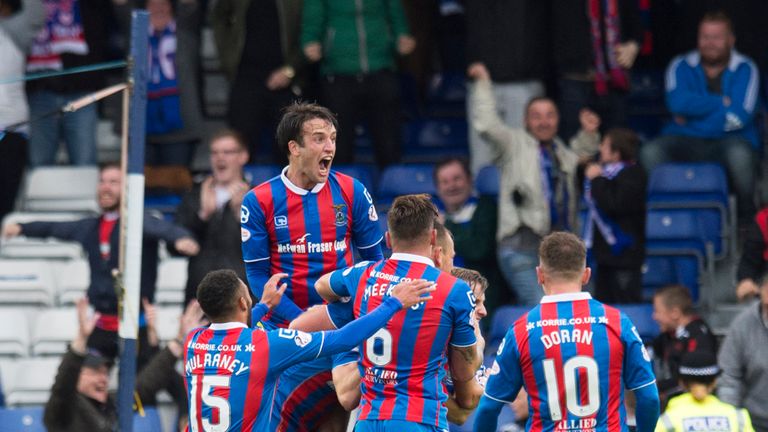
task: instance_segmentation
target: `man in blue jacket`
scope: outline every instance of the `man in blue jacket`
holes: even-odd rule
[[[4,237],[24,236],[43,238],[49,237],[80,243],[88,257],[90,272],[90,285],[87,291],[89,302],[99,316],[96,327],[87,342],[88,348],[94,348],[107,357],[115,357],[117,353],[118,302],[112,270],[118,268],[119,230],[119,208],[121,200],[123,178],[119,163],[107,163],[100,168],[97,198],[102,214],[73,221],[61,222],[36,222],[20,224],[9,224],[3,228]],[[193,256],[199,252],[199,246],[187,230],[144,212],[143,228],[141,296],[153,304],[157,274],[158,254],[158,240],[164,240],[181,254]],[[146,330],[143,326],[138,336],[145,341],[139,346],[146,346]],[[139,365],[145,361],[140,352]]]
[[[663,136],[644,145],[641,152],[641,160],[645,168],[650,171],[657,165],[666,162],[700,161],[719,162],[727,169],[731,184],[737,195],[740,215],[745,218],[755,213],[752,197],[755,170],[752,150],[760,145],[753,118],[758,97],[759,73],[753,61],[734,49],[735,40],[731,20],[721,12],[707,13],[700,23],[698,37],[698,49],[675,58],[668,67],[666,75],[666,102],[674,120],[663,130]]]

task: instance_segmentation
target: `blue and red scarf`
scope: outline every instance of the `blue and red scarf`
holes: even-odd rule
[[[629,81],[627,73],[618,63],[614,50],[621,40],[620,20],[618,6],[618,0],[587,0],[587,13],[590,23],[590,29],[592,38],[595,72],[595,90],[598,95],[606,95],[610,88],[625,91],[629,89]],[[601,30],[601,20],[605,26],[605,39]]]
[[[603,213],[596,205],[591,195],[591,181],[585,178],[584,191],[584,198],[588,208],[587,218],[585,224],[583,238],[587,249],[591,250],[593,245],[594,229],[596,226],[608,245],[610,245],[612,254],[616,256],[620,255],[624,250],[633,244],[633,240],[631,236],[623,232],[617,224]],[[603,172],[601,176],[610,180],[615,178],[627,165],[625,162],[608,163],[603,166]]]
[[[27,71],[54,70],[61,70],[63,66],[60,55],[65,53],[81,55],[87,55],[89,51],[84,34],[79,0],[44,0],[47,16],[46,23],[37,35],[31,46],[27,60]]]
[[[146,130],[147,134],[161,134],[175,131],[183,128],[177,78],[177,66],[176,62],[177,42],[175,22],[171,21],[164,29],[150,32],[149,78],[147,84],[147,117]]]

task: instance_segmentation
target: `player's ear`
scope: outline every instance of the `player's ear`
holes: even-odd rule
[[[436,240],[437,230],[433,228],[431,231],[430,236],[430,244],[433,248],[436,247]]]
[[[585,267],[585,269],[583,273],[581,282],[582,286],[583,286],[587,285],[591,277],[591,268],[589,267]]]
[[[288,143],[289,154],[296,156],[299,154],[299,150],[301,146],[299,142],[295,140],[290,140]]]
[[[545,275],[543,271],[540,266],[536,266],[536,272],[538,284],[543,286],[545,282]]]
[[[392,250],[392,244],[390,235],[389,231],[386,231],[385,234],[385,243],[388,249]]]

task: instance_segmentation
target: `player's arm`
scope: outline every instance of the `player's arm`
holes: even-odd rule
[[[331,283],[331,278],[333,274],[338,272],[341,273],[340,271],[333,271],[325,274],[318,279],[315,284],[315,288],[318,293],[325,301],[329,302],[334,302],[339,300],[343,296],[336,293],[336,291],[332,288]],[[336,288],[339,289],[340,287]]]
[[[279,273],[272,276],[263,287],[260,302],[252,308],[252,314],[251,312],[253,326],[259,321],[271,310],[279,305],[287,288],[287,284],[283,283],[278,287],[280,280],[288,277],[288,274],[284,273]]]
[[[378,221],[378,216],[372,198],[370,194],[362,183],[355,179],[354,181],[353,212],[352,231],[353,235],[352,239],[356,249],[363,260],[370,261],[378,261],[384,258],[381,247],[383,236]]]
[[[513,327],[508,331],[497,352],[497,356],[490,370],[490,375],[487,382],[484,394],[480,400],[475,418],[474,431],[495,431],[497,426],[497,419],[503,405],[514,402],[522,386],[522,374],[519,353]]]
[[[334,385],[339,402],[345,410],[350,411],[354,410],[359,404],[361,396],[360,384],[361,378],[358,366],[359,356],[358,351],[355,350],[337,355],[334,359],[334,365],[332,371],[332,376]]]
[[[478,354],[474,314],[475,300],[471,289],[464,281],[457,281],[447,300],[446,305],[452,315],[453,331],[451,337],[449,359],[452,379],[457,383],[464,383],[474,378],[475,373],[482,363],[482,355]],[[463,402],[469,400],[470,395],[466,393],[459,394],[459,386],[457,386],[457,402],[461,405],[467,407]]]
[[[454,389],[457,389],[457,386],[465,386],[465,388],[460,391],[465,395],[470,395],[471,399],[464,401],[465,405],[464,406],[460,405],[457,399],[457,391],[448,399],[446,403],[448,420],[453,423],[463,425],[469,416],[477,406],[478,403],[483,394],[483,387],[474,379],[473,379],[465,383],[454,382]],[[468,406],[465,404],[469,402]]]
[[[634,392],[637,400],[636,412],[637,432],[652,432],[655,428],[660,414],[660,401],[655,376],[652,369],[651,359],[635,327],[629,319],[622,312],[621,317],[622,340],[625,348],[623,380],[626,388]]]
[[[289,328],[309,332],[329,330],[333,330],[337,329],[333,321],[330,319],[327,305],[316,305],[311,307],[290,323]]]

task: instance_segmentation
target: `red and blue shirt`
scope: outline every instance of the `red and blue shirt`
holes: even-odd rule
[[[335,326],[340,327],[351,320],[365,315],[379,305],[394,285],[407,280],[423,279],[435,282],[437,289],[431,293],[433,300],[416,305],[392,318],[387,325],[360,344],[361,399],[359,420],[402,420],[430,425],[443,429],[448,429],[447,412],[444,404],[448,397],[443,383],[448,344],[460,347],[473,346],[476,342],[473,317],[475,301],[472,291],[465,282],[437,269],[429,258],[395,252],[390,259],[376,262],[364,262],[332,274],[330,281],[331,289],[345,300],[327,305],[329,315]]]
[[[544,296],[541,303],[515,322],[508,331],[500,347],[485,390],[485,396],[500,402],[512,402],[522,386],[528,392],[529,417],[525,430],[532,432],[589,430],[598,432],[627,430],[624,403],[624,389],[634,390],[656,384],[650,359],[634,326],[627,316],[616,309],[592,299],[588,292]]]

